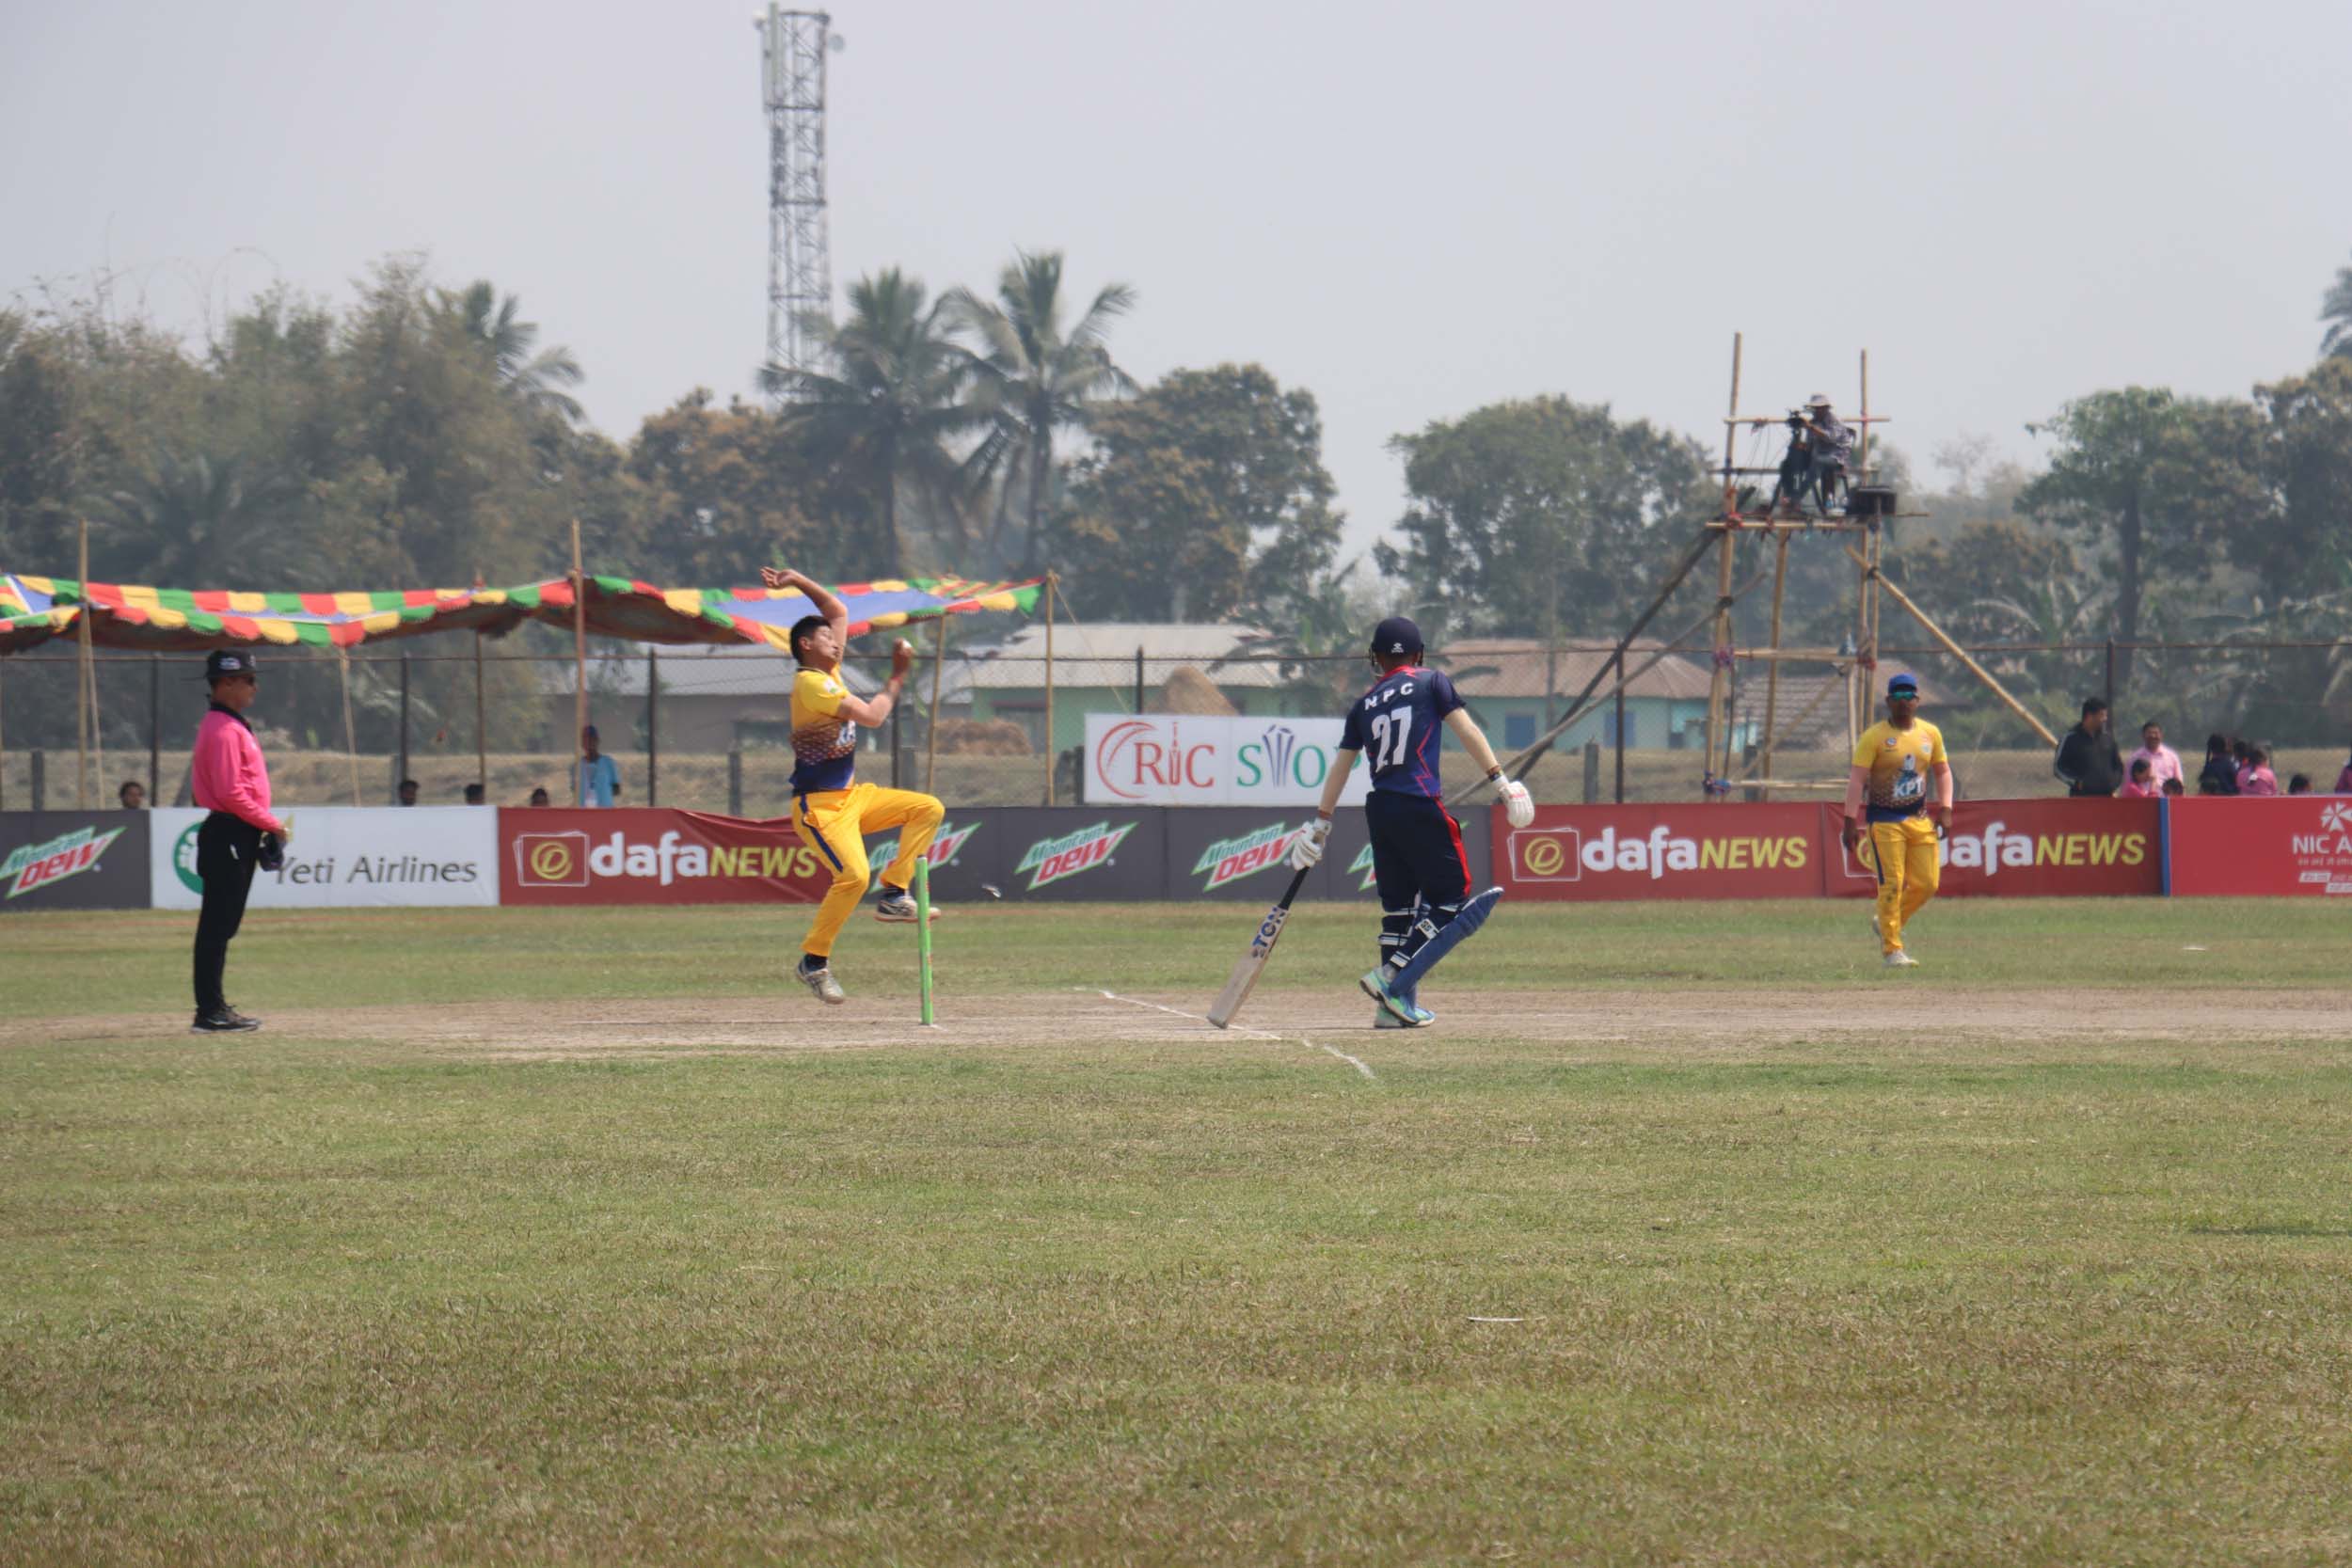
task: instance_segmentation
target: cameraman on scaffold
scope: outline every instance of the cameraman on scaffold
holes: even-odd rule
[[[1787,421],[1792,433],[1789,448],[1781,464],[1771,508],[1776,515],[1785,507],[1802,510],[1808,493],[1822,515],[1830,511],[1834,495],[1844,485],[1855,439],[1854,429],[1836,418],[1828,395],[1815,392],[1804,408],[1792,411]]]

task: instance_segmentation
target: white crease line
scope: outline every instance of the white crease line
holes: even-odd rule
[[[1243,1026],[1228,1025],[1225,1032],[1240,1034],[1279,1042],[1295,1041],[1323,1052],[1349,1065],[1367,1080],[1377,1081],[1375,1073],[1365,1062],[1355,1056],[1300,1036],[1295,1037]],[[1214,1027],[1204,1016],[1163,1005],[1105,990],[1097,990],[1105,999],[1120,1001],[1178,1016]]]

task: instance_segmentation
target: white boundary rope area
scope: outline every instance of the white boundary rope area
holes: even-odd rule
[[[1368,1081],[1377,1081],[1376,1074],[1365,1062],[1355,1056],[1300,1036],[1291,1036],[1231,1024],[1225,1032],[1248,1036],[1266,1040],[1301,1043],[1321,1051],[1347,1064]],[[1107,999],[1179,1016],[1213,1027],[1204,1016],[1164,1005],[1099,989],[1097,994]]]

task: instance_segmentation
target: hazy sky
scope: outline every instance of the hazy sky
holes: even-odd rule
[[[1857,347],[1872,351],[1872,398],[1915,462],[1963,431],[2032,453],[2022,426],[2073,394],[2135,380],[2218,395],[2301,368],[2316,350],[2318,297],[2351,252],[2352,4],[1582,5],[846,3],[836,9],[830,147],[835,283],[896,263],[933,285],[987,284],[1016,245],[1064,248],[1077,285],[1127,280],[1142,296],[1114,348],[1135,374],[1252,358],[1320,398],[1331,467],[1359,547],[1395,520],[1403,488],[1390,436],[1508,396],[1563,391],[1719,440],[1732,331],[1747,332],[1748,409],[1768,412],[1821,388],[1851,404]],[[124,296],[190,331],[273,279],[340,299],[373,258],[421,248],[448,281],[490,277],[584,363],[594,420],[617,437],[695,385],[746,392],[765,338],[766,151],[752,6],[742,2],[349,5],[240,0],[184,7],[0,0],[0,296],[110,267]]]

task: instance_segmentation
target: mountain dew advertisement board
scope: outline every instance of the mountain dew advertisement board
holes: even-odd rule
[[[149,815],[138,811],[83,812],[0,813],[0,913],[48,909],[135,909],[149,906]]]

